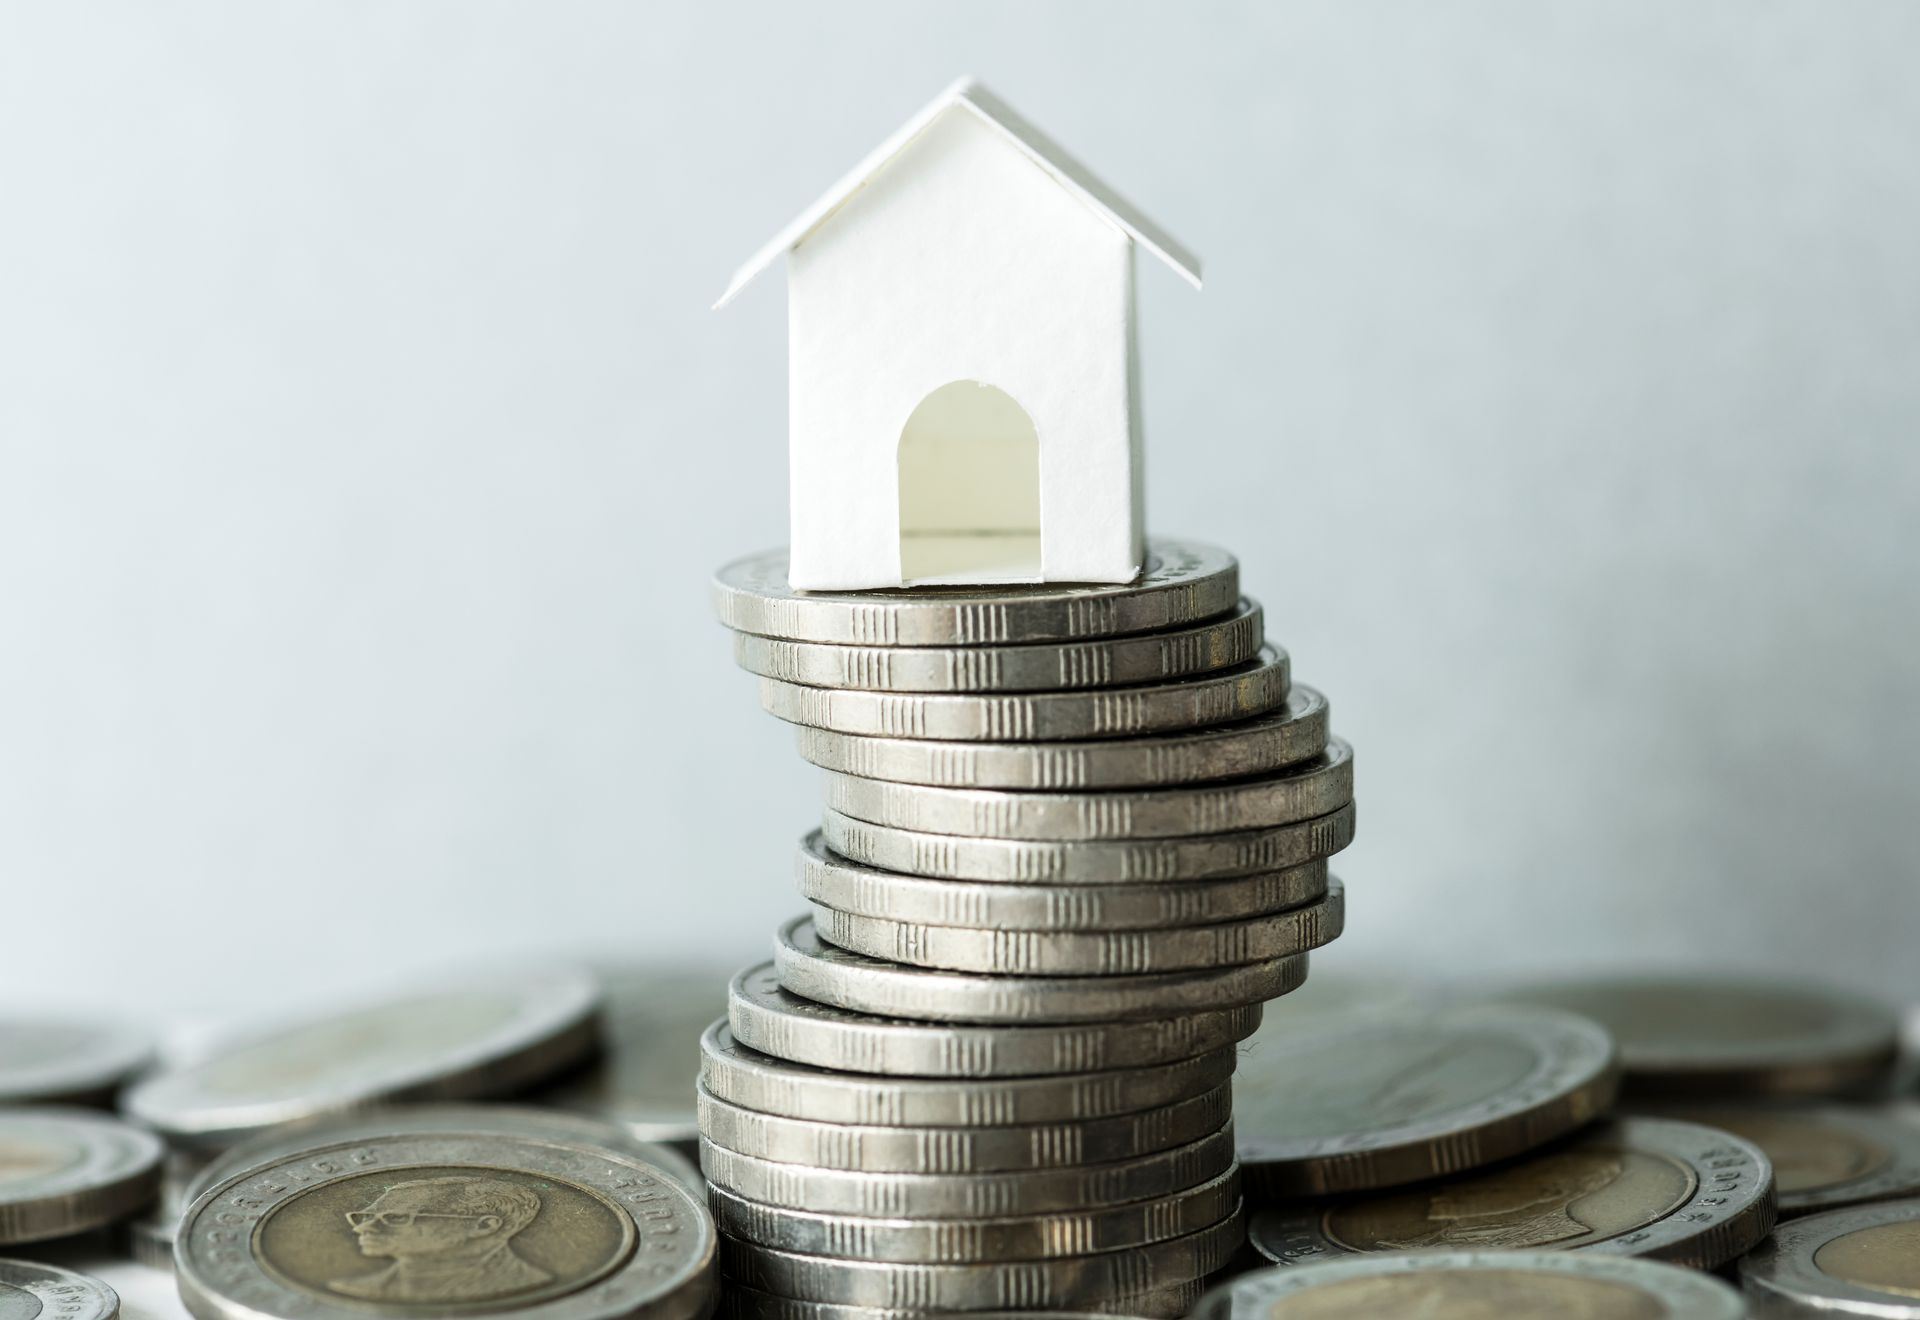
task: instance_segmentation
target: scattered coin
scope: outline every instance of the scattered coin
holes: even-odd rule
[[[1366,1016],[1336,1017],[1273,1039],[1259,1036],[1243,1051],[1236,1089],[1237,1148],[1251,1189],[1272,1196],[1317,1195],[1385,1187],[1476,1168],[1525,1152],[1567,1134],[1607,1111],[1618,1088],[1618,1068],[1612,1041],[1601,1026],[1568,1013],[1519,1005],[1460,1005],[1436,1008],[1408,1007]]]
[[[1879,1110],[1838,1106],[1726,1104],[1661,1106],[1649,1112],[1718,1128],[1752,1143],[1764,1152],[1774,1168],[1781,1218],[1860,1203],[1920,1195],[1920,1128]]]
[[[1754,1304],[1754,1315],[1785,1320],[1790,1317],[1873,1317],[1877,1320],[1920,1320],[1920,1199],[1907,1199],[1826,1211],[1785,1222],[1739,1265],[1742,1286]]]
[[[137,1263],[151,1269],[170,1272],[173,1267],[174,1236],[178,1221],[178,1209],[157,1205],[146,1213],[124,1222],[121,1227],[127,1254]]]
[[[1499,1165],[1405,1189],[1350,1198],[1320,1207],[1267,1210],[1253,1218],[1249,1239],[1260,1253],[1275,1264],[1294,1265],[1355,1253],[1546,1248],[1648,1257],[1711,1270],[1739,1257],[1768,1234],[1776,1215],[1772,1170],[1755,1146],[1716,1129],[1664,1119],[1635,1118],[1604,1122],[1569,1140]]]
[[[242,1038],[196,1064],[161,1072],[130,1089],[124,1102],[128,1113],[184,1146],[218,1149],[271,1126],[325,1116],[385,1101],[466,1099],[513,1093],[582,1061],[598,1046],[599,991],[592,979],[580,973],[552,972],[499,973],[303,1020]]]
[[[855,1307],[780,1297],[725,1280],[721,1314],[731,1320],[924,1320],[929,1313],[917,1309]],[[1186,1316],[1205,1288],[1198,1280],[1149,1294],[1107,1299],[1091,1305],[1099,1309],[1079,1313],[1056,1311],[976,1311],[966,1313],[967,1320],[1085,1320],[1094,1315],[1106,1320],[1174,1320]]]
[[[1506,1251],[1459,1251],[1336,1259],[1294,1268],[1271,1268],[1243,1275],[1206,1293],[1192,1312],[1193,1320],[1369,1320],[1402,1317],[1457,1320],[1740,1320],[1746,1313],[1739,1292],[1714,1277],[1651,1260],[1573,1253]]]
[[[787,551],[768,551],[728,564],[715,575],[712,597],[721,622],[736,631],[792,640],[844,644],[904,646],[1006,645],[1116,636],[1167,629],[1229,612],[1239,598],[1238,563],[1226,552],[1198,542],[1151,539],[1141,577],[1122,585],[998,587],[985,591],[954,589],[828,593],[796,591],[787,585]]]
[[[42,1316],[49,1320],[115,1320],[121,1307],[116,1292],[99,1279],[67,1269],[20,1260],[0,1260],[0,1316],[10,1320],[31,1320]]]
[[[43,1104],[104,1104],[110,1102],[115,1091],[152,1059],[152,1042],[146,1034],[118,1024],[9,1016],[0,1019],[0,1105]]]
[[[151,1134],[106,1116],[79,1109],[21,1107],[0,1110],[0,1246],[34,1242],[99,1228],[135,1213],[156,1197],[166,1148]]]

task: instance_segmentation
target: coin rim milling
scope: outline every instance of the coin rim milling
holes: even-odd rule
[[[742,1285],[722,1276],[726,1284],[719,1314],[730,1320],[928,1320],[928,1312],[918,1309],[862,1307],[781,1297]],[[1145,1294],[1101,1299],[1085,1311],[1045,1311],[1011,1310],[965,1312],[966,1320],[1180,1320],[1204,1292],[1204,1280],[1194,1280]]]
[[[1251,1189],[1273,1196],[1319,1195],[1379,1189],[1477,1168],[1523,1153],[1571,1132],[1609,1109],[1619,1088],[1619,1064],[1610,1033],[1591,1020],[1558,1010],[1519,1005],[1458,1004],[1337,1018],[1272,1039],[1272,1058],[1306,1067],[1315,1043],[1362,1038],[1391,1028],[1401,1032],[1496,1034],[1531,1051],[1533,1066],[1524,1078],[1492,1096],[1402,1122],[1326,1136],[1279,1139],[1262,1137],[1242,1111],[1237,1128],[1238,1150]],[[1262,1043],[1257,1037],[1243,1053],[1237,1091],[1244,1096],[1261,1083]]]
[[[80,1160],[42,1175],[0,1185],[0,1246],[8,1247],[66,1236],[104,1226],[129,1214],[156,1198],[166,1153],[165,1145],[151,1133],[106,1115],[91,1111],[39,1106],[0,1108],[0,1128],[48,1130],[81,1152]]]
[[[9,1027],[70,1032],[79,1039],[75,1051],[35,1064],[10,1064],[0,1054],[0,1103],[9,1106],[75,1104],[105,1099],[153,1060],[151,1037],[124,1024],[57,1018],[39,1019],[23,1014],[8,1014],[0,1018],[0,1044]]]
[[[184,1212],[176,1235],[175,1274],[182,1301],[199,1320],[259,1320],[260,1316],[364,1320],[370,1308],[350,1298],[333,1299],[285,1282],[256,1253],[257,1232],[272,1214],[313,1189],[371,1173],[423,1167],[493,1167],[552,1177],[582,1187],[621,1207],[640,1243],[612,1272],[561,1295],[517,1308],[511,1295],[495,1301],[433,1307],[412,1304],[390,1315],[510,1314],[532,1320],[616,1320],[644,1310],[649,1320],[696,1320],[710,1308],[717,1292],[717,1234],[705,1206],[667,1173],[617,1152],[545,1140],[486,1133],[400,1136],[331,1143],[256,1166],[204,1190]],[[685,1249],[670,1267],[647,1255],[648,1232],[622,1179],[676,1207],[677,1228],[650,1239]],[[661,1269],[672,1269],[670,1280],[656,1286],[651,1282]]]
[[[1777,1225],[1769,1238],[1739,1262],[1739,1276],[1743,1288],[1758,1306],[1770,1306],[1782,1314],[1859,1315],[1891,1320],[1920,1320],[1920,1297],[1907,1298],[1859,1285],[1824,1272],[1814,1262],[1815,1255],[1829,1243],[1849,1233],[1890,1224],[1920,1221],[1920,1197],[1837,1208],[1796,1218]]]
[[[120,1299],[116,1291],[105,1282],[89,1274],[43,1263],[12,1258],[0,1258],[0,1284],[28,1293],[41,1303],[40,1320],[114,1320],[120,1314]],[[41,1276],[35,1279],[22,1278],[22,1270]],[[83,1300],[95,1304],[89,1309],[77,1309]]]

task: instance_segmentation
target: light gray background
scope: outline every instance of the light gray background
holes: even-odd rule
[[[1220,540],[1358,753],[1362,839],[1344,860],[1351,922],[1328,966],[1513,972],[1618,961],[1753,965],[1920,997],[1920,701],[1915,700],[1920,426],[1920,6],[1904,3],[890,4],[228,3],[9,6],[0,45],[0,859],[3,994],[203,1016],[338,991],[410,966],[579,944],[743,962],[797,904],[787,867],[818,790],[708,616],[706,577],[723,560],[784,538],[784,298],[776,276],[719,317],[706,310],[736,263],[956,73],[976,72],[1205,256],[1205,292],[1142,266],[1151,526]]]

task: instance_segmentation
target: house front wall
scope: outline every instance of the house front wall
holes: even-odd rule
[[[1056,581],[1126,581],[1136,574],[1142,551],[1138,485],[1140,467],[1130,358],[1133,287],[1132,241],[965,108],[955,106],[891,161],[790,253],[791,584],[806,589],[888,587],[901,582],[898,451],[905,422],[929,393],[954,381],[977,381],[1003,390],[1026,411],[1038,436],[1042,577]]]

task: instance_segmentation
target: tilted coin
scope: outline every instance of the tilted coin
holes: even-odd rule
[[[156,1199],[166,1148],[152,1134],[92,1111],[46,1107],[0,1108],[0,1246],[67,1236],[103,1226],[130,1215]]]
[[[1239,1202],[1239,1174],[1231,1169],[1209,1181],[1166,1197],[1045,1215],[992,1219],[878,1219],[802,1211],[753,1202],[717,1186],[711,1190],[710,1205],[722,1233],[780,1251],[878,1261],[931,1264],[1044,1259],[1129,1249],[1201,1231],[1230,1216]]]
[[[1901,1121],[1889,1112],[1860,1107],[1720,1103],[1708,1105],[1662,1105],[1649,1110],[1655,1114],[1716,1127],[1753,1143],[1766,1154],[1774,1169],[1781,1218],[1860,1203],[1920,1195],[1920,1127]]]
[[[738,1285],[725,1277],[720,1314],[728,1320],[926,1320],[927,1311],[914,1309],[857,1307],[787,1298]],[[1039,1311],[974,1311],[965,1313],[968,1320],[1086,1320],[1090,1315],[1112,1320],[1178,1320],[1186,1315],[1204,1291],[1203,1281],[1196,1280],[1148,1294],[1099,1300],[1085,1312]]]
[[[1336,1259],[1294,1268],[1270,1268],[1243,1275],[1206,1293],[1192,1312],[1193,1320],[1384,1320],[1389,1317],[1419,1317],[1431,1320],[1740,1320],[1746,1313],[1739,1292],[1712,1276],[1651,1260],[1572,1253],[1479,1250]]]
[[[1105,931],[1193,926],[1227,921],[1303,907],[1327,894],[1327,862],[1319,859],[1286,869],[1223,879],[1117,885],[1025,885],[918,877],[872,867],[832,853],[817,831],[803,839],[797,873],[801,895],[828,908],[857,915],[944,926],[1033,930]]]
[[[796,995],[860,1012],[892,1017],[968,1023],[1081,1023],[1178,1016],[1275,999],[1298,986],[1307,974],[1306,956],[1298,955],[1203,970],[1124,975],[1020,976],[939,971],[875,958],[827,943],[817,935],[808,916],[785,923],[776,934],[775,966],[781,985]]]
[[[1158,1066],[1209,1054],[1243,1040],[1260,1025],[1262,1008],[1259,1003],[1130,1021],[1099,1021],[1059,1026],[970,1026],[870,1015],[794,994],[781,987],[776,967],[770,963],[743,970],[729,986],[729,1027],[739,1043],[780,1059],[853,1073],[934,1078],[1003,1079]]]
[[[338,1143],[287,1156],[216,1184],[189,1206],[178,1231],[176,1274],[182,1300],[199,1320],[259,1320],[263,1317],[339,1320],[368,1315],[504,1313],[583,1320],[644,1316],[651,1320],[693,1320],[710,1310],[716,1293],[715,1232],[709,1214],[690,1192],[657,1168],[609,1150],[500,1134],[404,1134]]]
[[[805,1166],[882,1173],[977,1174],[1092,1164],[1133,1158],[1193,1142],[1228,1123],[1232,1110],[1232,1086],[1224,1084],[1211,1091],[1154,1109],[1070,1122],[973,1128],[938,1128],[825,1123],[748,1110],[702,1092],[700,1129],[707,1143],[757,1158]]]
[[[21,1016],[0,1017],[0,1105],[39,1104],[96,1104],[110,1101],[114,1091],[152,1059],[152,1044],[147,1034],[119,1024]]]
[[[1166,838],[1266,828],[1312,820],[1337,810],[1353,799],[1352,750],[1336,737],[1316,759],[1261,777],[1218,784],[1158,789],[1060,793],[962,789],[864,779],[829,771],[824,774],[828,808],[854,818],[901,829],[984,838],[1072,841]]]
[[[586,1058],[598,1045],[599,990],[591,978],[573,971],[502,972],[318,1016],[243,1037],[198,1063],[158,1073],[127,1092],[126,1111],[181,1145],[217,1149],[271,1126],[342,1112],[384,1101],[482,1098],[520,1090]]]
[[[1107,1298],[1135,1294],[1205,1277],[1226,1264],[1245,1238],[1238,1210],[1231,1217],[1198,1232],[1129,1250],[1047,1260],[960,1264],[907,1264],[843,1259],[777,1251],[733,1238],[722,1239],[722,1256],[727,1274],[749,1287],[804,1299],[863,1306],[966,1310],[1002,1306],[1015,1299],[1032,1306],[1081,1306]]]
[[[70,1270],[26,1261],[6,1259],[0,1261],[0,1316],[10,1320],[32,1320],[39,1316],[51,1320],[114,1320],[120,1309],[119,1298],[112,1288],[91,1276]]]
[[[1264,645],[1256,659],[1230,669],[1160,684],[1088,690],[995,695],[892,693],[813,687],[767,678],[759,680],[763,709],[786,722],[859,735],[994,742],[1121,738],[1244,720],[1281,707],[1287,698],[1291,666],[1285,651]]]
[[[893,646],[857,646],[792,641],[740,632],[734,638],[735,662],[753,674],[810,686],[888,692],[970,693],[1073,690],[1154,683],[1240,665],[1254,658],[1262,642],[1262,612],[1257,604],[1244,598],[1232,612],[1219,618],[1153,634],[1037,645],[912,648]]]
[[[1243,1052],[1236,1088],[1238,1146],[1250,1188],[1273,1196],[1320,1195],[1390,1186],[1491,1164],[1565,1135],[1607,1110],[1618,1088],[1618,1068],[1611,1037],[1591,1020],[1529,1005],[1467,1005],[1409,1008],[1324,1020],[1318,1030],[1301,1029],[1271,1038],[1260,1032]]]
[[[172,1270],[175,1235],[178,1219],[178,1209],[158,1205],[146,1213],[126,1221],[120,1226],[127,1253],[135,1262],[148,1268],[168,1272]]]
[[[1309,821],[1267,829],[1178,838],[1068,842],[1002,840],[927,833],[871,824],[829,809],[822,815],[822,837],[833,852],[868,865],[918,876],[1027,884],[1138,883],[1222,878],[1283,869],[1330,857],[1352,843],[1355,807],[1349,803],[1326,815]]]
[[[1009,586],[990,590],[939,588],[838,593],[797,591],[788,586],[786,550],[769,551],[729,563],[716,574],[711,589],[720,622],[738,631],[793,640],[864,645],[939,646],[1030,643],[1103,637],[1156,631],[1227,613],[1239,599],[1238,564],[1230,554],[1203,543],[1153,537],[1140,578],[1129,584]]]
[[[1200,1094],[1227,1083],[1237,1060],[1231,1045],[1195,1057],[1150,1066],[1033,1077],[917,1078],[860,1075],[776,1058],[739,1044],[724,1020],[713,1025],[702,1039],[701,1084],[714,1094],[744,1108],[826,1123],[937,1127],[985,1127],[1083,1120],[1152,1109]]]
[[[1899,1019],[1889,1007],[1861,997],[1815,986],[1691,976],[1610,978],[1531,985],[1512,989],[1507,998],[1548,1004],[1591,1017],[1610,1028],[1620,1046],[1627,1088],[1634,1095],[1816,1096],[1852,1094],[1884,1086],[1891,1075],[1898,1047]]]
[[[1262,775],[1315,758],[1325,750],[1329,736],[1329,707],[1325,697],[1311,687],[1293,684],[1282,707],[1244,722],[1130,738],[1048,743],[962,743],[853,735],[799,724],[795,730],[801,756],[821,768],[873,779],[961,788],[1050,791],[1169,786]]]
[[[1779,1225],[1771,1237],[1740,1262],[1740,1281],[1753,1305],[1753,1315],[1764,1320],[1856,1316],[1887,1320],[1920,1320],[1920,1199],[1906,1199],[1814,1213]]]
[[[1772,1170],[1755,1146],[1716,1129],[1664,1119],[1635,1118],[1605,1121],[1566,1141],[1498,1165],[1395,1191],[1365,1194],[1312,1208],[1273,1209],[1254,1216],[1249,1240],[1270,1262],[1293,1265],[1356,1253],[1482,1249],[1555,1249],[1649,1257],[1703,1269],[1717,1268],[1745,1253],[1771,1230],[1776,1214]]]

